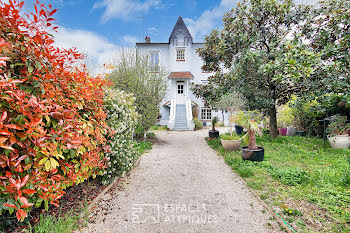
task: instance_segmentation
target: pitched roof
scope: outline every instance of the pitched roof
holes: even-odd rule
[[[193,42],[193,39],[188,29],[181,16],[180,16],[177,21],[169,38],[169,44],[171,40],[171,39],[175,37],[180,34],[183,34],[185,37],[190,38],[191,42]]]
[[[174,72],[170,73],[170,74],[168,78],[193,78],[193,74],[192,76],[191,72]]]

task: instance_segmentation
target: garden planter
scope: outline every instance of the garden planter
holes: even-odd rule
[[[287,128],[278,128],[279,134],[279,135],[284,136],[288,135],[287,134]]]
[[[296,131],[296,136],[306,136],[306,135],[305,131]]]
[[[235,125],[235,132],[240,135],[241,134],[243,133],[243,127],[241,126]]]
[[[236,151],[240,149],[241,141],[242,140],[225,140],[221,139],[221,143],[225,150],[228,151]]]
[[[219,136],[219,131],[217,130],[209,130],[209,138],[218,138]]]
[[[350,139],[348,135],[336,135],[338,136],[328,138],[330,143],[331,147],[335,149],[346,149],[350,147]]]
[[[248,147],[244,146],[246,147],[242,147],[241,152],[242,152],[242,156],[243,160],[258,161],[263,161],[264,159],[264,148],[259,146],[257,150],[252,150],[248,149]]]
[[[287,127],[287,136],[295,136],[296,134],[296,128],[294,127]]]

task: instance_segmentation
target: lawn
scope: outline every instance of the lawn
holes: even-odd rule
[[[259,163],[248,161],[242,161],[240,151],[236,152],[226,152],[222,146],[219,139],[207,140],[208,144],[220,154],[224,157],[226,163],[231,166],[236,173],[243,177],[249,186],[256,191],[263,200],[276,212],[297,231],[306,232],[350,232],[350,150],[340,149],[336,150],[329,147],[329,144],[321,139],[309,137],[285,137],[279,136],[274,139],[265,135],[257,139],[257,145],[265,147],[265,160]]]

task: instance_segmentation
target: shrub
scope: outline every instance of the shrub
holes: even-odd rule
[[[195,129],[198,130],[202,129],[203,127],[202,121],[201,123],[197,118],[193,118],[194,123],[195,125]]]
[[[144,136],[144,133],[156,122],[159,115],[159,111],[158,106],[165,96],[167,88],[167,81],[166,77],[167,73],[163,67],[159,66],[158,68],[158,72],[154,72],[155,67],[149,66],[149,57],[139,53],[134,49],[129,49],[120,51],[118,60],[115,65],[115,69],[107,76],[107,79],[113,82],[113,88],[123,90],[128,93],[132,93],[135,98],[135,103],[136,109],[139,114],[139,118],[138,125],[134,133],[139,136]]]
[[[130,94],[126,94],[125,92],[116,90],[107,90],[105,98],[105,110],[107,114],[107,123],[113,132],[106,135],[110,149],[110,151],[105,155],[107,160],[108,166],[105,173],[102,177],[102,183],[104,184],[111,183],[117,175],[121,175],[125,172],[129,171],[132,167],[139,154],[133,141],[134,130],[138,116],[134,105],[135,98]]]
[[[325,95],[317,97],[309,96],[309,99],[297,98],[293,98],[289,104],[292,110],[292,113],[295,117],[295,123],[298,129],[298,130],[302,130],[307,132],[308,134],[318,136],[323,136],[324,127],[322,120],[326,118],[338,114],[346,115],[349,120],[350,118],[350,95],[335,95]],[[326,124],[331,123],[327,121]]]
[[[54,40],[48,31],[57,30],[52,25],[52,16],[56,11],[50,7],[46,8],[43,4],[35,4],[35,12],[27,15],[21,15],[21,9],[24,3],[11,1],[7,4],[0,2],[0,153],[0,178],[2,182],[0,188],[0,214],[7,210],[10,214],[16,212],[17,220],[23,220],[32,206],[39,207],[43,202],[47,210],[49,203],[58,206],[59,200],[67,187],[82,182],[92,176],[102,174],[105,167],[104,151],[109,150],[105,145],[105,134],[108,128],[105,121],[106,115],[103,109],[103,88],[106,82],[98,77],[91,77],[83,70],[76,67],[73,63],[84,57],[72,49],[60,49],[54,46]]]

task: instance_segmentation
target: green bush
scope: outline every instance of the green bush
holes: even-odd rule
[[[195,125],[195,129],[198,130],[202,129],[203,127],[202,121],[201,123],[197,118],[193,118],[194,123]]]
[[[155,124],[159,115],[159,111],[158,107],[160,103],[165,97],[167,88],[167,81],[166,77],[168,74],[164,67],[160,66],[156,67],[158,72],[154,72],[155,67],[149,66],[149,57],[144,54],[138,53],[136,49],[123,49],[118,54],[118,59],[114,65],[115,67],[110,74],[106,75],[107,79],[113,82],[113,88],[119,90],[123,90],[128,93],[133,95],[135,98],[135,102],[136,110],[139,114],[138,124],[134,133],[140,137],[142,137],[146,131],[147,132],[150,127]]]
[[[133,140],[133,136],[138,115],[134,106],[134,97],[130,94],[126,94],[125,92],[116,90],[106,90],[105,107],[107,114],[107,124],[115,133],[111,136],[107,136],[108,144],[112,152],[106,153],[106,155],[108,162],[108,167],[105,173],[102,177],[102,183],[105,184],[111,183],[115,177],[129,171],[132,167],[139,154]]]
[[[146,135],[146,139],[151,139],[151,140],[156,138],[156,137],[155,133],[151,132],[148,132]]]
[[[298,98],[294,97],[289,103],[292,111],[292,115],[295,116],[294,122],[298,130],[306,131],[308,134],[318,136],[323,136],[324,126],[322,120],[326,118],[338,114],[346,115],[349,120],[350,118],[350,95],[335,95],[326,95],[318,97],[310,97],[307,99]],[[327,124],[331,122],[326,122]]]

